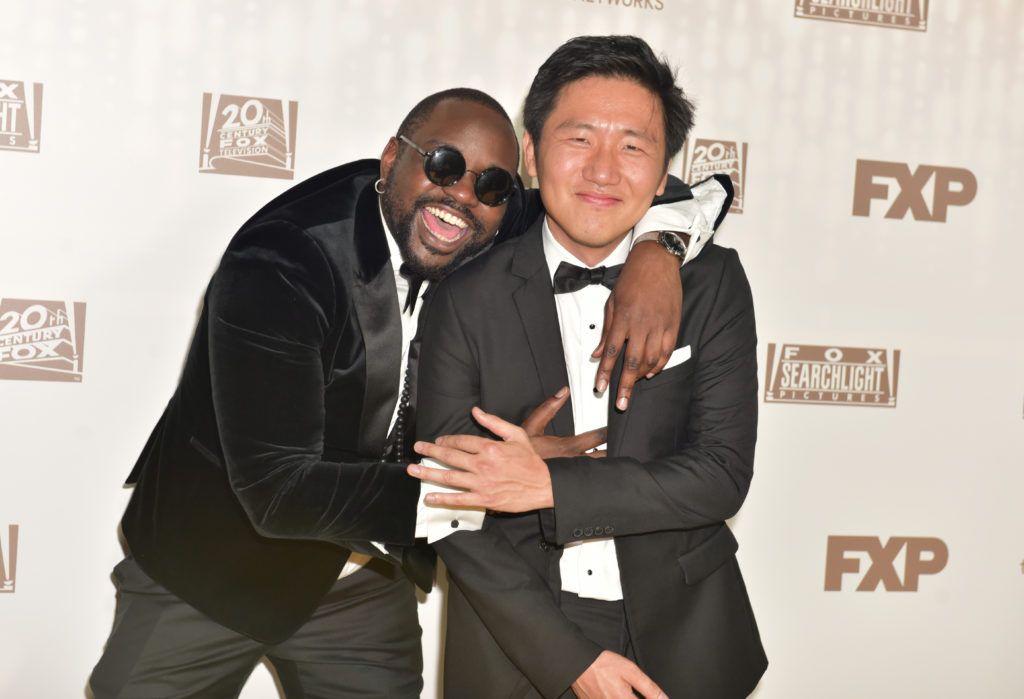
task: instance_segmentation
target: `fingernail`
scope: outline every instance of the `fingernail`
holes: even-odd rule
[[[421,471],[420,467],[411,463],[408,467],[408,472],[413,475],[419,475]]]
[[[650,379],[655,375],[653,372],[649,372],[651,373],[646,374],[645,378]]]
[[[566,395],[569,391],[568,387],[563,387],[556,393],[556,397],[560,398]]]
[[[595,389],[597,393],[601,393],[606,389],[608,384],[606,378],[602,377],[598,379]]]
[[[627,398],[621,396],[616,403],[616,407],[620,410],[624,411],[627,408],[628,402]]]
[[[415,451],[420,452],[425,446],[424,442],[420,441],[416,441],[413,446]]]
[[[433,504],[435,503],[437,499],[436,495],[432,494],[429,494],[425,496],[424,501],[426,504]]]

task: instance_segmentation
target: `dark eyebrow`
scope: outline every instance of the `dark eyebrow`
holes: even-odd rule
[[[588,131],[596,129],[596,127],[589,123],[572,120],[566,120],[555,127],[555,130],[568,129],[580,129]],[[621,132],[628,136],[631,136],[653,143],[659,142],[649,134],[646,130],[640,131],[633,129],[622,129]]]

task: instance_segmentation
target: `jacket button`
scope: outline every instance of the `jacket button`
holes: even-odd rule
[[[603,527],[595,527],[594,530],[595,535],[599,536],[604,535],[605,531]]]
[[[551,548],[549,544],[543,541],[539,541],[541,542],[538,542],[538,546],[541,551],[548,552]]]
[[[459,520],[455,519],[454,518],[451,522],[451,526],[453,529],[458,528],[460,524]]]
[[[584,530],[584,534],[587,536],[591,536],[594,534],[594,530],[592,527],[588,527]]]
[[[614,533],[614,528],[611,526],[606,526],[604,530],[606,534],[610,535]]]
[[[583,536],[583,530],[580,528],[575,528],[573,531],[573,536],[575,537],[579,537]]]

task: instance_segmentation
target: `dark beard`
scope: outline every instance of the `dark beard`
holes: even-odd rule
[[[486,236],[483,225],[468,209],[450,197],[431,197],[425,195],[417,198],[409,210],[400,215],[392,194],[395,190],[392,170],[385,182],[385,190],[381,197],[381,206],[384,217],[400,250],[402,261],[413,275],[429,281],[439,281],[464,263],[489,247],[493,237]],[[416,218],[423,207],[432,204],[443,205],[461,214],[471,229],[467,242],[452,257],[446,264],[439,266],[426,265],[412,253],[411,239]],[[425,244],[428,250],[431,250],[429,244]]]

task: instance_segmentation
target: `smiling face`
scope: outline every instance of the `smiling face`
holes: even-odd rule
[[[567,84],[561,91],[536,143],[527,133],[524,137],[524,154],[528,172],[539,179],[540,189],[552,235],[581,261],[595,266],[610,254],[648,209],[654,196],[663,192],[667,181],[664,123],[661,102],[655,94],[632,80],[614,77],[592,76]]]
[[[385,187],[381,200],[384,217],[402,253],[403,261],[416,273],[428,279],[440,279],[465,260],[484,249],[493,239],[507,206],[490,207],[479,202],[474,191],[475,173],[491,167],[498,167],[514,173],[517,167],[517,144],[514,133],[504,117],[488,107],[466,100],[451,99],[440,102],[412,133],[401,134],[427,152],[441,145],[454,147],[463,154],[469,171],[451,187],[441,187],[432,183],[424,172],[422,155],[412,147],[392,137],[381,157],[381,174]]]

